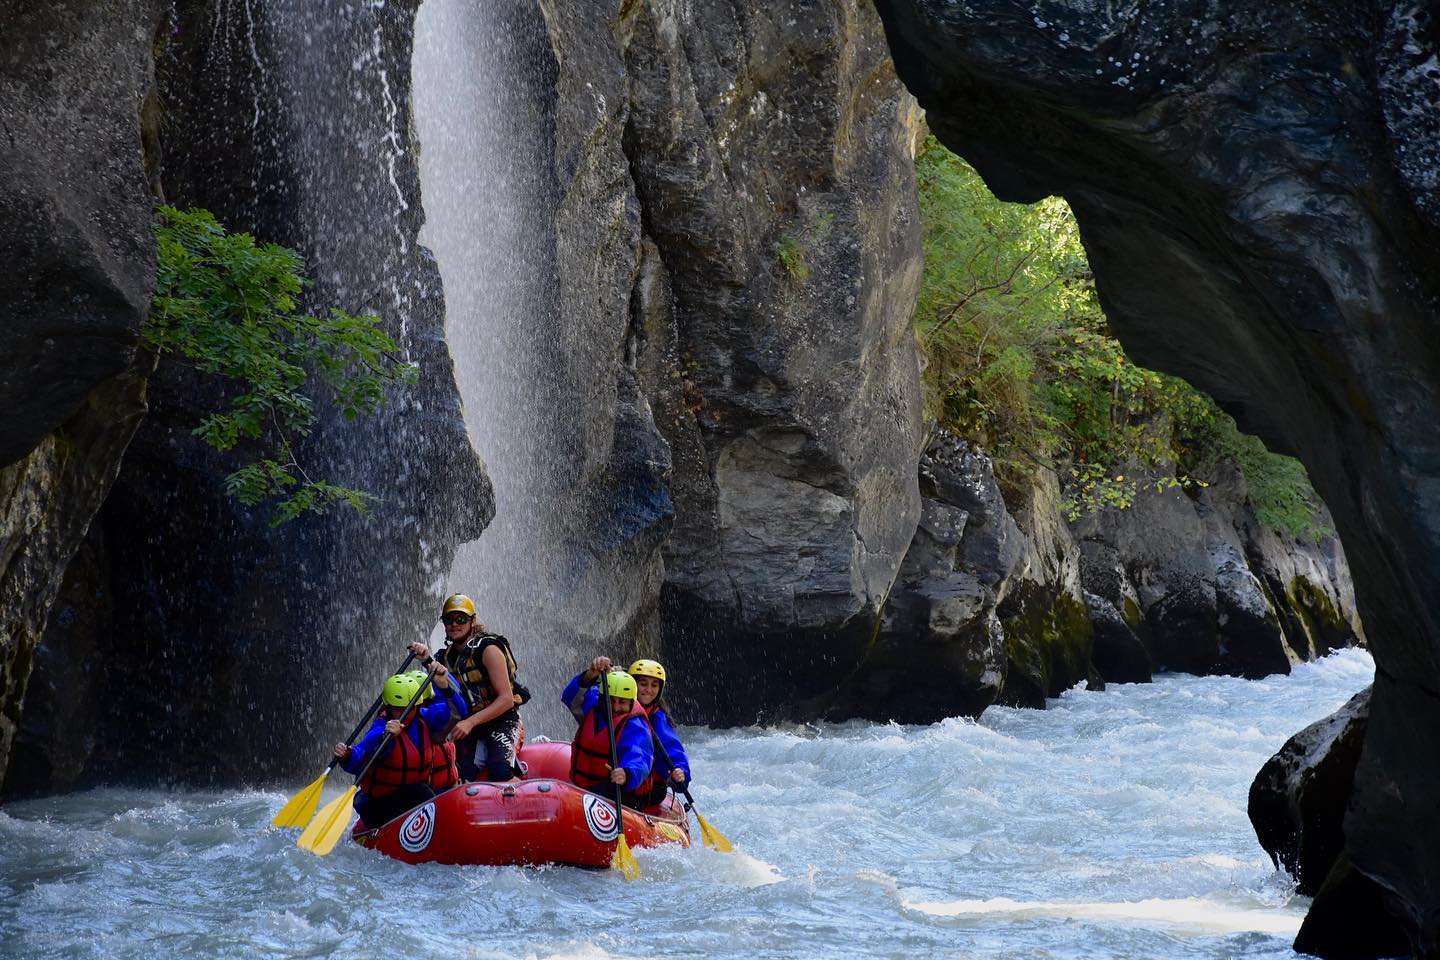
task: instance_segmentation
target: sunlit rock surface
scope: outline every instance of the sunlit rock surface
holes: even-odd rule
[[[653,385],[658,421],[674,457],[675,528],[665,545],[664,648],[683,675],[705,676],[743,661],[754,665],[744,703],[719,682],[678,690],[694,719],[747,720],[784,714],[849,673],[871,636],[920,517],[915,461],[920,441],[919,373],[910,320],[921,268],[912,157],[917,118],[891,67],[879,21],[868,2],[690,3],[664,1],[627,6],[614,27],[628,79],[629,113],[623,144],[670,314],[669,371]]]
[[[141,120],[152,96],[151,46],[159,5],[148,0],[99,4],[74,2],[37,5],[0,4],[0,127],[7,132],[0,153],[0,297],[6,312],[0,327],[0,556],[0,781],[4,780],[11,741],[20,723],[37,642],[68,563],[107,490],[144,407],[144,377],[135,347],[154,284],[154,252]]]
[[[629,115],[628,85],[616,31],[614,6],[595,2],[540,3],[556,64],[553,169],[559,192],[555,223],[557,373],[568,385],[556,417],[562,421],[546,455],[563,471],[572,569],[550,614],[556,626],[586,651],[605,649],[622,658],[659,649],[658,604],[663,577],[662,542],[670,530],[674,510],[669,487],[670,451],[656,424],[644,378],[650,358],[647,310],[653,279],[642,252],[642,215],[623,142]]]
[[[1435,74],[1424,67],[1439,47],[1432,11],[1412,1],[1343,6],[1319,1],[1222,9],[1194,0],[1157,6],[879,0],[897,67],[940,139],[975,165],[1001,198],[1021,201],[1061,193],[1076,212],[1105,309],[1137,362],[1184,376],[1211,394],[1274,447],[1298,454],[1331,510],[1354,574],[1357,603],[1378,662],[1371,717],[1346,826],[1346,852],[1358,871],[1380,882],[1420,956],[1440,955],[1440,828],[1440,771],[1430,749],[1440,736],[1440,451],[1440,343],[1433,334],[1440,293],[1440,242],[1433,216]]]

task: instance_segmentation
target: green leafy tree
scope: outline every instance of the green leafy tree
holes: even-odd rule
[[[273,243],[257,243],[249,233],[228,233],[206,209],[157,208],[156,234],[158,243],[157,292],[141,338],[148,347],[233,384],[227,399],[192,431],[217,450],[228,451],[242,444],[257,455],[224,478],[225,491],[248,507],[273,500],[272,526],[309,512],[322,512],[339,502],[363,513],[375,496],[310,475],[295,454],[296,438],[308,436],[316,421],[315,381],[328,387],[331,402],[348,421],[379,410],[392,386],[416,381],[416,366],[396,359],[397,346],[380,328],[380,318],[333,309],[318,317],[300,312],[299,301],[305,287],[304,262],[296,251]]]
[[[993,453],[1000,482],[1013,485],[1034,469],[1055,470],[1064,491],[1064,507],[1071,519],[1099,508],[1131,506],[1143,483],[1162,488],[1205,484],[1186,468],[1226,455],[1244,469],[1262,521],[1293,533],[1317,531],[1318,501],[1299,463],[1267,452],[1257,439],[1244,437],[1210,399],[1184,381],[1134,365],[1112,335],[1101,309],[1073,215],[1063,200],[1052,197],[1030,205],[999,202],[970,166],[930,137],[916,163],[926,268],[916,313],[917,331],[926,362],[924,382],[929,415],[960,435],[977,439]]]

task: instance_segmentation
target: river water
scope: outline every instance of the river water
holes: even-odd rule
[[[290,790],[211,792],[107,789],[9,805],[0,814],[0,954],[6,957],[621,957],[1135,957],[1286,957],[1306,906],[1256,843],[1244,812],[1252,775],[1292,732],[1325,715],[1370,681],[1374,664],[1363,651],[1347,651],[1267,681],[1166,676],[1149,685],[1112,686],[1106,693],[1069,692],[1042,711],[991,708],[978,723],[953,719],[929,726],[851,724],[719,731],[689,730],[699,808],[744,851],[728,856],[703,849],[638,851],[643,879],[628,884],[612,871],[402,865],[346,843],[322,860],[294,848],[294,833],[266,825]]]

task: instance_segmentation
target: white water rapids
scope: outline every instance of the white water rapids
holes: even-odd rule
[[[403,865],[346,843],[322,860],[294,848],[294,832],[270,829],[267,822],[293,789],[218,793],[110,789],[8,805],[0,813],[0,953],[7,957],[424,957],[429,958],[788,957],[1183,958],[1286,957],[1307,904],[1259,848],[1245,814],[1248,786],[1262,763],[1298,728],[1331,712],[1372,678],[1374,664],[1363,651],[1347,651],[1267,681],[1172,676],[1097,693],[1070,691],[1043,712],[993,708],[977,723],[955,720],[917,727],[855,723],[794,728],[688,732],[700,809],[743,850],[740,856],[679,849],[638,851],[643,880],[627,884],[613,871]]]

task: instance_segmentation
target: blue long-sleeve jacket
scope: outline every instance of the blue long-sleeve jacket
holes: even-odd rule
[[[468,713],[467,705],[457,692],[453,679],[450,691],[435,690],[437,695],[434,701],[418,710],[418,718],[428,726],[432,736],[438,736],[444,732],[452,720],[463,719]],[[386,717],[377,716],[361,740],[353,745],[350,755],[340,762],[341,767],[353,775],[358,775],[365,767],[385,736]],[[411,723],[402,735],[409,736],[418,749],[421,745]],[[393,740],[386,748],[386,752],[393,748]]]
[[[649,715],[649,720],[654,733],[670,762],[668,766],[659,749],[655,749],[654,773],[668,782],[671,766],[683,771],[687,785],[691,779],[690,765],[684,748],[666,711],[662,708]]]
[[[648,725],[636,718],[621,727],[616,746],[618,765],[627,771],[626,788],[633,789],[648,777],[656,759]],[[582,691],[581,682],[582,673],[575,676],[562,693],[562,700],[581,723],[594,722],[603,730],[604,711],[599,702],[599,684]]]

